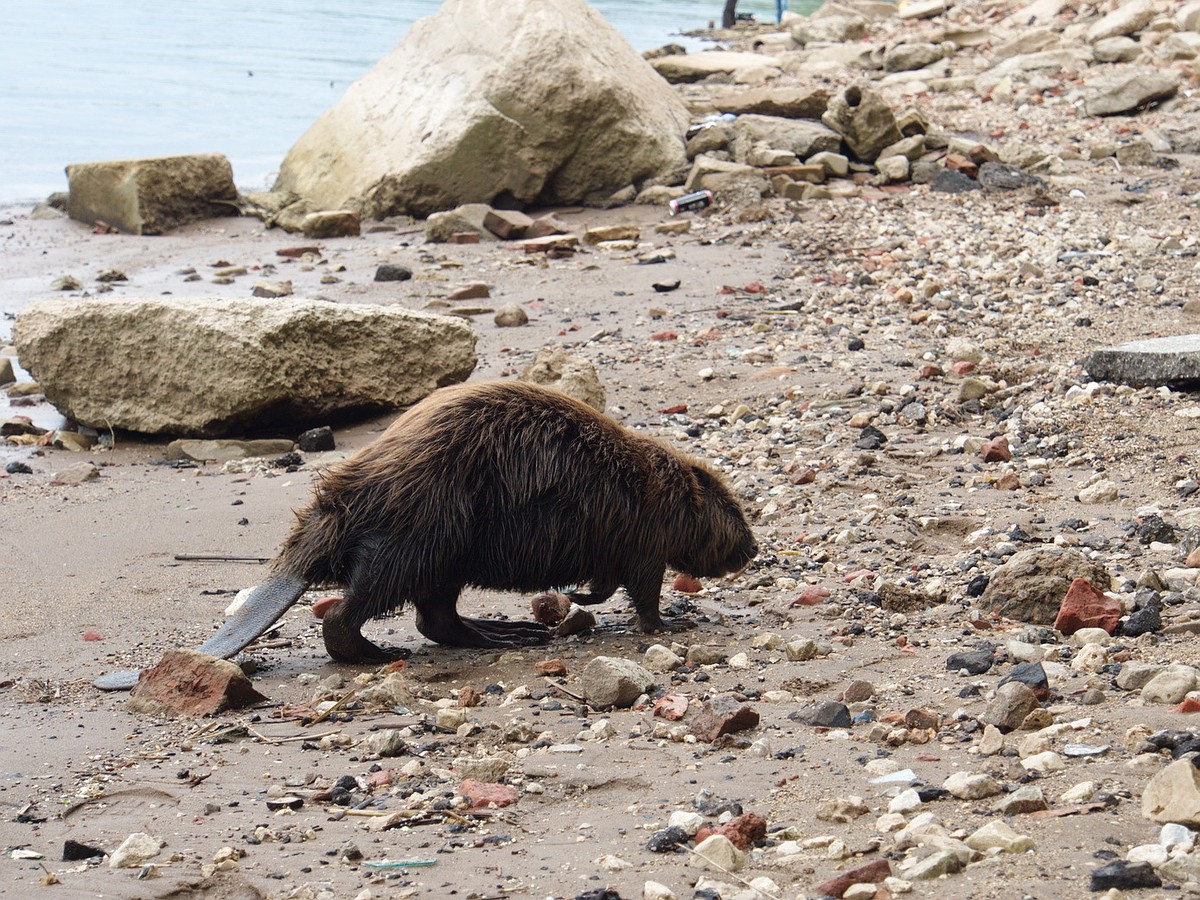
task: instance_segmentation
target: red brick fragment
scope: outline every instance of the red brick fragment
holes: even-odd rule
[[[1012,456],[1007,437],[1001,436],[985,442],[980,449],[980,456],[983,462],[1004,462],[1011,461]]]
[[[660,697],[655,701],[652,715],[670,721],[677,721],[685,715],[689,704],[688,696],[676,693],[669,693]]]
[[[841,898],[848,888],[855,884],[863,883],[878,884],[883,881],[892,874],[889,860],[880,858],[872,861],[849,871],[814,888],[814,893],[819,896],[829,896]]]
[[[1060,608],[1053,627],[1068,637],[1083,628],[1092,627],[1103,628],[1108,634],[1113,634],[1124,611],[1121,601],[1108,597],[1083,578],[1076,578],[1071,584]]]
[[[473,779],[465,779],[459,787],[459,791],[470,803],[471,809],[493,807],[500,808],[515,804],[519,798],[518,790],[510,786],[496,783],[479,782]]]
[[[198,716],[209,715],[254,704],[265,700],[235,663],[188,649],[168,650],[157,665],[143,672],[138,683],[131,692],[129,705],[134,711],[154,714]]]
[[[535,671],[540,675],[550,677],[561,677],[567,675],[567,669],[563,660],[556,658],[555,659],[540,661],[535,664]]]
[[[765,818],[753,813],[744,813],[719,826],[705,826],[699,829],[694,839],[697,845],[713,834],[723,835],[742,851],[748,851],[755,842],[766,838],[767,824]]]
[[[758,726],[760,718],[759,713],[749,706],[742,704],[730,697],[717,697],[704,703],[704,707],[691,726],[692,733],[700,740],[711,743],[724,735],[737,733]]]

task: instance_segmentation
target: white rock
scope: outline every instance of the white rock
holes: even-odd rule
[[[1159,823],[1176,823],[1186,825],[1200,825],[1200,773],[1189,759],[1181,759],[1173,762],[1153,776],[1143,789],[1142,800],[1142,816]]]
[[[402,213],[420,216],[468,202],[489,202],[503,192],[522,202],[571,203],[674,171],[687,163],[681,136],[690,122],[684,102],[598,11],[582,0],[512,0],[498,5],[488,0],[447,0],[437,14],[417,21],[399,43],[304,134],[283,160],[275,190],[294,191],[323,208],[338,208],[359,197],[366,214],[377,218]]]
[[[660,883],[653,881],[646,881],[643,887],[643,900],[676,900],[677,895],[668,887]]]
[[[1017,853],[1026,852],[1035,848],[1035,843],[1030,837],[1018,834],[1002,821],[993,821],[979,828],[965,839],[964,843],[973,849],[982,852],[994,848],[998,848],[1006,852]]]
[[[690,836],[694,836],[705,821],[704,817],[698,813],[687,811],[675,811],[670,814],[668,821],[668,827],[679,827]]]
[[[654,644],[646,649],[643,659],[643,664],[649,672],[662,673],[671,671],[680,667],[684,664],[684,658],[675,653],[665,646],[660,644]]]
[[[110,856],[109,865],[113,868],[136,868],[158,855],[161,849],[162,844],[160,840],[145,833],[131,833]]]
[[[748,855],[740,850],[726,837],[720,834],[713,834],[697,845],[689,859],[689,865],[700,868],[721,872],[737,872],[746,866]]]
[[[1047,751],[1026,758],[1021,761],[1022,766],[1028,771],[1041,773],[1043,774],[1060,770],[1065,768],[1065,762],[1059,754],[1053,751]]]
[[[398,407],[416,402],[441,385],[466,379],[476,364],[474,330],[460,319],[387,306],[293,299],[132,298],[106,297],[102,299],[42,300],[27,305],[12,327],[23,365],[37,377],[49,401],[72,420],[106,430],[112,427],[138,432],[215,436],[250,426],[263,427],[283,421],[293,426],[298,409],[312,419],[351,409]],[[120,358],[120,367],[102,362]]]
[[[957,772],[948,777],[942,786],[955,798],[969,800],[976,800],[995,795],[1001,792],[1002,788],[991,776],[981,773],[976,774],[963,772]]]
[[[888,805],[888,811],[894,813],[909,813],[919,808],[923,804],[916,789],[910,788],[899,794],[890,801]]]
[[[1079,490],[1078,495],[1079,502],[1089,504],[1096,504],[1113,502],[1119,499],[1119,488],[1112,480],[1102,479]]]
[[[1197,669],[1183,664],[1173,664],[1149,680],[1142,689],[1141,698],[1148,703],[1173,704],[1178,703],[1191,691],[1197,688]]]
[[[1073,671],[1088,673],[1099,673],[1108,662],[1108,653],[1106,648],[1097,643],[1092,643],[1082,647],[1071,661],[1071,667]]]

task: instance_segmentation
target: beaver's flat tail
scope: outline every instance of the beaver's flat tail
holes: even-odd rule
[[[200,652],[219,658],[231,658],[267,631],[302,595],[309,585],[307,580],[291,574],[282,573],[273,576],[267,581],[253,590],[242,605],[220,628],[215,634],[196,649]],[[140,676],[140,670],[132,669],[102,675],[92,682],[95,687],[108,691],[129,690],[136,685]]]

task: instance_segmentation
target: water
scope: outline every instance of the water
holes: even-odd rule
[[[3,46],[0,56],[0,201],[29,201],[66,188],[64,166],[71,163],[180,153],[221,152],[231,160],[239,187],[253,189],[267,187],[287,150],[310,124],[402,37],[414,20],[437,11],[439,0],[345,0],[341,2],[193,0],[185,3],[156,0],[0,0]],[[593,4],[641,51],[680,39],[677,35],[720,19],[724,0],[593,0]],[[739,0],[738,13],[753,13],[760,22],[774,20],[774,0]]]

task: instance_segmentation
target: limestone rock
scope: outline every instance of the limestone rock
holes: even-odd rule
[[[1002,789],[998,783],[989,775],[982,773],[976,773],[956,772],[947,778],[943,786],[951,795],[959,799],[972,800],[982,799],[1000,793]]]
[[[713,105],[719,112],[737,115],[758,115],[796,119],[819,119],[828,106],[829,94],[824,88],[815,87],[803,88],[794,87],[790,88],[758,88],[737,93],[718,96],[713,99]]]
[[[1035,843],[1030,837],[1018,834],[1004,822],[994,821],[981,827],[966,838],[964,842],[973,849],[982,852],[995,848],[1000,848],[1003,852],[1020,853],[1035,849]]]
[[[1142,795],[1142,816],[1157,823],[1176,823],[1195,827],[1200,825],[1200,773],[1189,758],[1183,758],[1173,762],[1153,776],[1144,788]]]
[[[1063,599],[1074,579],[1081,578],[1102,589],[1110,585],[1110,577],[1102,564],[1090,560],[1078,551],[1062,548],[1045,547],[1021,551],[995,570],[980,600],[981,605],[990,612],[1028,624],[1051,625],[1055,621]]]
[[[842,141],[837,132],[815,121],[787,119],[772,116],[752,115],[743,115],[734,123],[733,132],[732,152],[736,163],[747,163],[752,149],[760,143],[772,149],[792,152],[798,159],[805,159],[819,152],[838,152]]]
[[[681,54],[661,57],[651,60],[650,64],[663,78],[672,83],[690,83],[702,80],[713,74],[729,74],[741,69],[758,68],[764,66],[776,67],[779,61],[773,57],[751,52],[738,52],[717,50],[691,54]]]
[[[483,241],[498,241],[498,237],[485,227],[484,221],[491,208],[485,203],[468,203],[446,211],[434,213],[428,216],[425,225],[425,240],[432,243],[448,243],[458,234],[476,234]]]
[[[998,687],[994,698],[980,717],[982,722],[996,726],[1001,732],[1008,733],[1019,728],[1027,715],[1039,706],[1036,696],[1029,686],[1020,682],[1009,682]]]
[[[560,348],[544,348],[535,355],[534,360],[520,373],[519,380],[555,388],[587,404],[600,412],[605,411],[606,393],[593,363],[580,357],[572,356]]]
[[[32,303],[14,322],[13,337],[24,365],[39,379],[48,400],[72,420],[95,427],[202,437],[218,436],[251,426],[306,423],[340,412],[390,409],[415,402],[440,386],[464,380],[475,367],[475,332],[461,320],[398,308],[299,300],[132,298],[73,300],[54,299]]]
[[[401,42],[302,135],[283,161],[275,189],[292,191],[327,209],[350,205],[375,218],[402,213],[421,216],[467,203],[488,202],[502,194],[523,203],[572,203],[675,172],[685,164],[683,137],[689,118],[682,101],[609,23],[584,0],[489,2],[485,0],[447,0],[437,14],[417,21]]]
[[[1132,341],[1110,348],[1095,350],[1081,361],[1090,378],[1138,386],[1155,386],[1188,387],[1200,383],[1200,334]]]
[[[143,832],[137,832],[129,835],[110,856],[109,866],[113,868],[137,868],[159,854],[162,846],[162,841]]]
[[[584,668],[580,676],[583,692],[590,702],[601,707],[614,706],[624,708],[630,707],[638,697],[654,684],[654,676],[636,662],[622,658],[598,656],[593,658]]]
[[[1142,108],[1174,96],[1180,85],[1179,74],[1168,70],[1135,66],[1098,66],[1093,68],[1085,82],[1083,91],[1085,112],[1092,116],[1103,116],[1134,112]]]
[[[230,162],[219,154],[190,155],[68,165],[66,169],[69,187],[67,210],[70,217],[90,225],[99,220],[127,233],[141,235],[157,235],[193,221],[238,213],[234,203],[238,198]]]
[[[1132,35],[1142,30],[1151,22],[1156,12],[1156,5],[1153,0],[1132,0],[1122,4],[1090,26],[1086,34],[1087,42],[1092,43],[1112,37]]]
[[[397,729],[380,729],[369,734],[361,740],[357,746],[364,752],[381,757],[395,757],[403,755],[407,750],[407,744],[401,731]]]
[[[200,462],[215,462],[222,463],[232,460],[285,454],[292,451],[295,445],[292,441],[284,439],[234,440],[184,440],[173,441],[166,447],[166,459],[177,460],[188,459]]]
[[[144,671],[130,695],[128,706],[132,711],[156,715],[175,715],[204,716],[242,707],[265,700],[235,663],[188,649],[174,649],[166,652],[157,665]]]
[[[1178,703],[1197,686],[1197,670],[1185,664],[1174,664],[1155,675],[1141,689],[1141,698],[1148,703],[1171,704]]]
[[[323,210],[309,213],[301,219],[299,229],[305,236],[316,239],[359,236],[361,232],[361,217],[356,210]]]
[[[883,57],[883,69],[888,72],[901,72],[921,69],[941,59],[943,55],[942,51],[937,45],[926,42],[914,42],[912,43],[899,43],[887,49]]]
[[[890,106],[878,92],[864,84],[855,84],[848,87],[830,101],[828,110],[822,118],[823,123],[842,136],[854,156],[865,162],[873,162],[884,148],[899,141],[902,137]],[[819,149],[837,149],[823,147]]]
[[[1144,53],[1141,44],[1128,37],[1120,36],[1104,39],[1096,42],[1093,46],[1093,53],[1097,62],[1104,63],[1130,62],[1135,60]]]
[[[696,846],[689,860],[689,865],[724,873],[740,871],[747,863],[749,855],[741,851],[723,834],[713,834]]]

